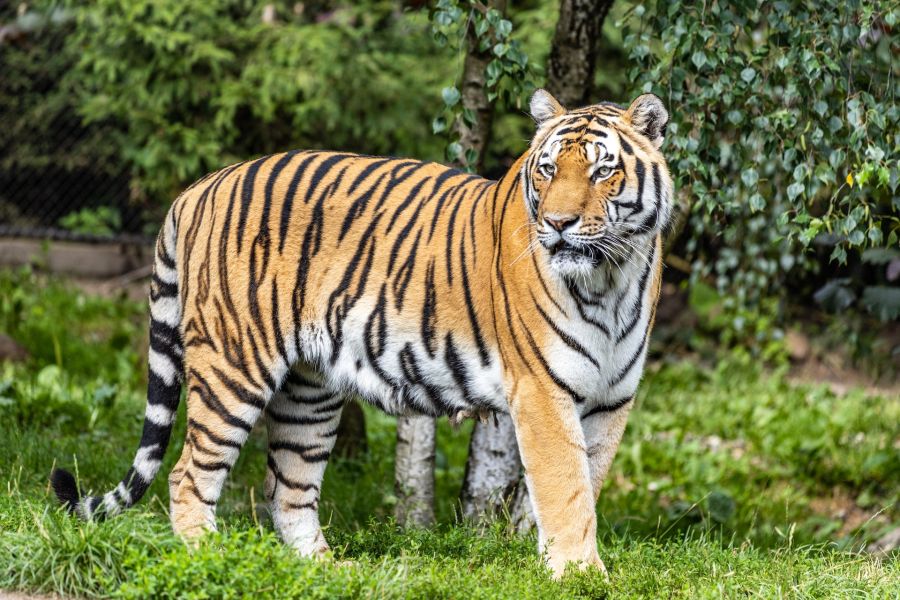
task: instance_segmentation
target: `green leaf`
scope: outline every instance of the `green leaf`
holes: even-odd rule
[[[885,265],[894,260],[900,259],[900,249],[883,247],[885,248],[871,248],[864,251],[861,256],[861,260],[866,264]]]
[[[499,39],[505,39],[511,34],[512,30],[512,24],[510,20],[503,19],[497,24],[496,29],[496,34]]]
[[[788,186],[787,189],[788,196],[790,200],[793,200],[803,193],[805,188],[803,184],[799,182],[795,182]]]
[[[443,88],[441,93],[444,103],[448,108],[456,105],[459,101],[461,96],[459,90],[455,87],[451,86]]]
[[[756,76],[756,70],[751,67],[747,67],[741,71],[740,76],[742,80],[748,84],[752,82]]]
[[[446,120],[442,117],[436,117],[432,122],[432,130],[434,134],[439,134],[446,130]]]
[[[758,174],[754,168],[748,168],[743,171],[741,175],[741,179],[748,188],[753,188],[757,184],[758,180]]]
[[[714,520],[720,523],[724,523],[731,519],[736,511],[736,504],[733,498],[725,492],[719,491],[713,491],[707,498],[707,504],[709,511],[710,517]]]
[[[447,146],[446,153],[448,160],[453,161],[457,160],[463,153],[463,149],[462,145],[458,142],[452,142]]]
[[[862,302],[868,311],[875,315],[881,320],[885,322],[890,322],[896,320],[900,317],[900,287],[880,286],[868,286],[863,291]]]
[[[757,212],[761,211],[766,207],[766,202],[762,195],[756,193],[751,196],[749,200],[749,204],[752,211]]]
[[[699,50],[693,53],[691,59],[696,68],[700,69],[707,63],[707,59],[706,54]]]

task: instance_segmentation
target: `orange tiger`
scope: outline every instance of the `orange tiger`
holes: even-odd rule
[[[622,434],[642,372],[662,278],[661,236],[672,211],[672,181],[660,149],[669,115],[656,95],[640,95],[627,109],[607,102],[567,112],[548,92],[538,89],[529,104],[538,129],[528,149],[498,182],[429,162],[321,151],[291,151],[234,165],[204,177],[175,199],[158,238],[151,287],[148,397],[141,441],[131,468],[115,489],[101,496],[81,497],[71,474],[57,469],[51,479],[59,499],[84,519],[113,515],[138,502],[157,473],[170,438],[183,383],[187,391],[187,435],[180,458],[169,477],[171,523],[176,532],[190,538],[215,529],[215,509],[223,484],[255,422],[264,415],[268,431],[268,466],[265,487],[277,532],[304,556],[328,552],[318,518],[319,493],[345,399],[355,394],[390,414],[449,415],[487,410],[511,413],[539,532],[539,547],[557,577],[569,561],[604,568],[597,549],[595,503]]]

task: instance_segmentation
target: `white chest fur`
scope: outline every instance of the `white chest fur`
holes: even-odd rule
[[[567,302],[561,304],[567,315],[557,323],[557,331],[548,348],[548,364],[558,379],[568,384],[583,412],[599,405],[614,405],[634,396],[642,374],[647,348],[648,331],[654,303],[652,279],[656,271],[658,257],[648,252],[648,260],[629,262],[600,273],[593,281],[568,284]]]

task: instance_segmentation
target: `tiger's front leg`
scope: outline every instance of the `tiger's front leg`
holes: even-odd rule
[[[587,446],[587,452],[589,461],[594,503],[598,501],[602,488],[621,441],[634,400],[632,399],[620,406],[616,406],[609,409],[596,409],[585,415],[582,419],[582,425]]]
[[[510,402],[510,411],[515,427],[518,444],[538,528],[539,552],[546,555],[547,561],[555,577],[561,577],[568,562],[578,563],[580,567],[595,566],[606,572],[597,550],[595,504],[583,431],[572,398],[536,381],[518,381]]]

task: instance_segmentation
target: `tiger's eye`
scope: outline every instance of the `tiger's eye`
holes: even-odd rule
[[[556,166],[552,164],[548,163],[547,164],[543,164],[539,166],[539,171],[543,176],[547,178],[551,178],[555,174],[556,170]]]
[[[595,172],[594,177],[600,179],[604,179],[608,177],[612,173],[613,169],[607,166],[600,166]]]

